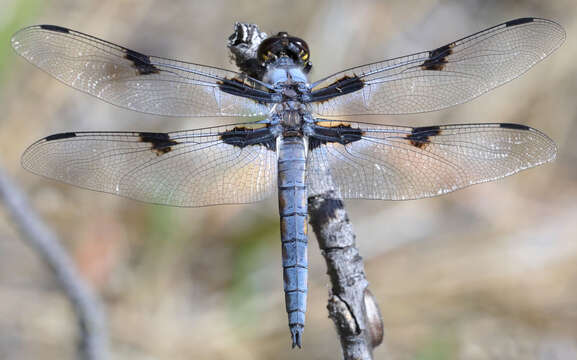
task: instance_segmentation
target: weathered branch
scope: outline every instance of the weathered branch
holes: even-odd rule
[[[343,354],[345,359],[365,360],[372,359],[372,350],[382,342],[383,334],[383,326],[378,307],[372,295],[368,289],[368,282],[365,277],[363,261],[355,245],[355,235],[342,201],[333,188],[326,191],[309,197],[309,211],[310,223],[315,233],[327,265],[327,272],[330,278],[332,286],[330,293],[328,306],[329,316],[334,322],[340,338]]]
[[[3,203],[14,224],[18,229],[23,239],[33,248],[52,270],[54,274],[73,306],[77,317],[80,329],[79,350],[79,358],[87,360],[103,360],[108,358],[108,341],[103,310],[98,300],[86,282],[78,275],[78,271],[56,236],[41,220],[30,206],[25,196],[20,190],[4,173],[0,167],[0,199]]]
[[[354,233],[342,201],[330,179],[330,173],[326,172],[326,188],[309,197],[309,221],[316,235],[327,265],[327,270],[332,286],[328,304],[329,316],[334,322],[339,335],[345,360],[372,360],[372,350],[382,342],[383,334],[383,326],[378,306],[368,288],[368,282],[365,277],[363,261],[356,247]],[[229,38],[228,46],[237,65],[242,71],[252,76],[259,76],[256,61],[258,45],[266,38],[266,34],[260,31],[256,24],[235,23],[235,31]]]

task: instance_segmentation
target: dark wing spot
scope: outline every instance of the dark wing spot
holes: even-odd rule
[[[150,57],[135,51],[129,49],[125,49],[126,53],[125,58],[133,63],[134,68],[137,70],[140,75],[145,75],[157,73],[161,72],[157,67],[151,64]]]
[[[440,126],[428,126],[424,127],[419,127],[413,128],[411,133],[405,137],[410,141],[410,144],[418,148],[423,148],[430,143],[430,137],[439,135],[441,132]]]
[[[445,66],[448,62],[447,57],[452,54],[453,50],[451,49],[455,46],[455,42],[450,44],[446,45],[436,49],[429,52],[429,58],[422,63],[421,68],[424,70],[430,70],[439,71],[443,70]]]
[[[40,28],[45,30],[58,32],[65,33],[69,33],[69,29],[55,25],[40,25]]]
[[[139,133],[140,141],[152,144],[151,145],[151,150],[155,151],[158,155],[162,155],[167,153],[171,151],[173,146],[178,144],[178,142],[170,139],[169,134],[165,133],[160,133],[143,132]]]
[[[269,150],[276,151],[276,136],[274,136],[270,130],[268,123],[266,127],[254,129],[245,127],[238,126],[226,131],[219,133],[220,138],[224,143],[241,148],[253,145],[258,145],[263,146]]]
[[[363,81],[356,76],[351,77],[349,76],[345,76],[342,78],[337,80],[328,86],[328,88],[334,88],[334,90],[341,94],[349,93],[361,89],[364,85]]]
[[[314,134],[309,137],[309,149],[312,150],[322,145],[335,142],[344,145],[360,140],[364,134],[364,130],[357,128],[353,128],[349,125],[344,124],[340,124],[336,126],[328,127],[318,125],[314,127]]]
[[[234,78],[230,79],[224,78],[217,82],[220,90],[226,93],[233,95],[247,98],[252,99],[259,103],[269,103],[274,102],[272,98],[273,93],[268,90],[258,89],[246,83],[240,79]]]
[[[534,18],[518,18],[520,19],[516,19],[506,22],[505,25],[507,27],[514,26],[522,24],[529,23],[534,21]]]
[[[521,130],[530,130],[530,127],[529,127],[525,125],[510,123],[501,123],[498,125],[502,128],[514,129]]]
[[[359,77],[355,76],[344,76],[343,78],[339,79],[323,88],[316,90],[311,93],[311,98],[310,102],[316,102],[325,101],[331,98],[338,96],[343,95],[357,91],[364,87],[364,83]]]
[[[76,133],[72,132],[66,132],[68,133],[63,133],[55,134],[48,136],[45,139],[46,141],[50,141],[64,139],[75,137],[76,137]]]

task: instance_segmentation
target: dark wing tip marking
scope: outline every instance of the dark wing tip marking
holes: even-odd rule
[[[427,70],[440,71],[444,69],[446,63],[448,62],[447,57],[452,54],[453,50],[451,49],[455,46],[454,42],[443,46],[429,52],[429,58],[422,63],[421,67],[423,70]]]
[[[158,155],[162,155],[172,151],[172,146],[179,144],[178,142],[171,139],[170,138],[169,134],[165,133],[139,132],[140,141],[152,144],[151,145],[151,150],[155,151]]]
[[[241,149],[251,145],[260,145],[272,151],[276,151],[276,139],[271,133],[268,123],[266,127],[254,129],[242,126],[237,126],[230,130],[227,130],[219,133],[219,137],[224,143],[241,148]]]
[[[506,22],[504,26],[509,27],[532,22],[536,19],[532,18],[518,18],[520,19],[516,19]]]
[[[410,141],[410,144],[416,147],[421,149],[425,147],[426,145],[430,143],[430,137],[439,135],[441,132],[441,128],[438,126],[428,126],[424,127],[417,127],[413,128],[411,133],[405,137]]]
[[[440,71],[444,70],[445,65],[448,62],[447,57],[452,54],[453,50],[452,49],[456,44],[454,42],[438,48],[429,52],[429,58],[422,63],[421,67],[423,70],[427,70]],[[535,18],[519,18],[506,22],[504,26],[508,27],[534,22]]]
[[[124,57],[128,60],[132,62],[134,67],[140,75],[145,75],[157,73],[161,72],[157,67],[151,64],[150,57],[141,53],[129,49],[125,49],[126,53]]]
[[[73,132],[66,132],[68,133],[64,133],[54,134],[46,137],[45,140],[48,141],[58,140],[70,138],[78,136]]]
[[[502,128],[514,129],[519,130],[530,130],[531,128],[525,125],[518,124],[512,123],[501,123],[498,125]]]
[[[71,31],[68,29],[60,26],[54,25],[40,25],[39,27],[44,30],[59,32],[64,33],[68,33]]]
[[[339,123],[338,125],[332,126],[325,126],[317,124],[314,128],[314,134],[309,137],[309,150],[313,150],[324,144],[335,142],[344,145],[361,140],[365,132],[359,128],[353,128],[352,125]]]

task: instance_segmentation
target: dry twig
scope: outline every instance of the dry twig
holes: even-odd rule
[[[74,308],[80,329],[79,350],[79,358],[86,360],[103,360],[108,358],[108,340],[104,314],[100,302],[85,281],[80,277],[77,269],[56,236],[42,221],[30,206],[25,196],[20,190],[4,173],[0,167],[0,199],[3,203],[14,224],[18,229],[24,241],[33,248],[51,269]]]

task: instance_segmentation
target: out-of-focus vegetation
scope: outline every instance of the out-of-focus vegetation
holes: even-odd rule
[[[336,359],[341,350],[325,308],[328,279],[312,233],[309,308],[303,351],[290,351],[281,276],[279,229],[275,199],[252,205],[183,209],[149,205],[59,184],[27,173],[19,167],[19,157],[26,146],[38,138],[59,131],[86,130],[181,130],[232,121],[219,119],[179,119],[155,117],[119,109],[64,86],[16,56],[9,47],[9,35],[24,25],[47,23],[70,27],[144,52],[233,69],[225,44],[235,21],[255,22],[268,34],[284,30],[306,39],[311,47],[314,79],[354,65],[433,48],[497,23],[526,15],[555,19],[565,27],[568,39],[562,48],[523,77],[472,102],[444,111],[412,116],[362,119],[385,124],[428,125],[438,123],[509,122],[523,123],[543,130],[560,145],[557,161],[493,183],[483,184],[441,197],[407,202],[348,201],[347,205],[365,261],[372,290],[380,304],[385,326],[385,343],[374,353],[378,359],[577,359],[577,159],[576,50],[577,10],[573,0],[541,1],[310,1],[201,1],[117,0],[43,2],[39,0],[0,1],[0,146],[1,162],[26,190],[39,212],[64,240],[88,281],[98,290],[107,305],[114,359]],[[0,359],[73,359],[76,328],[70,307],[44,265],[21,241],[4,216],[0,218]]]

